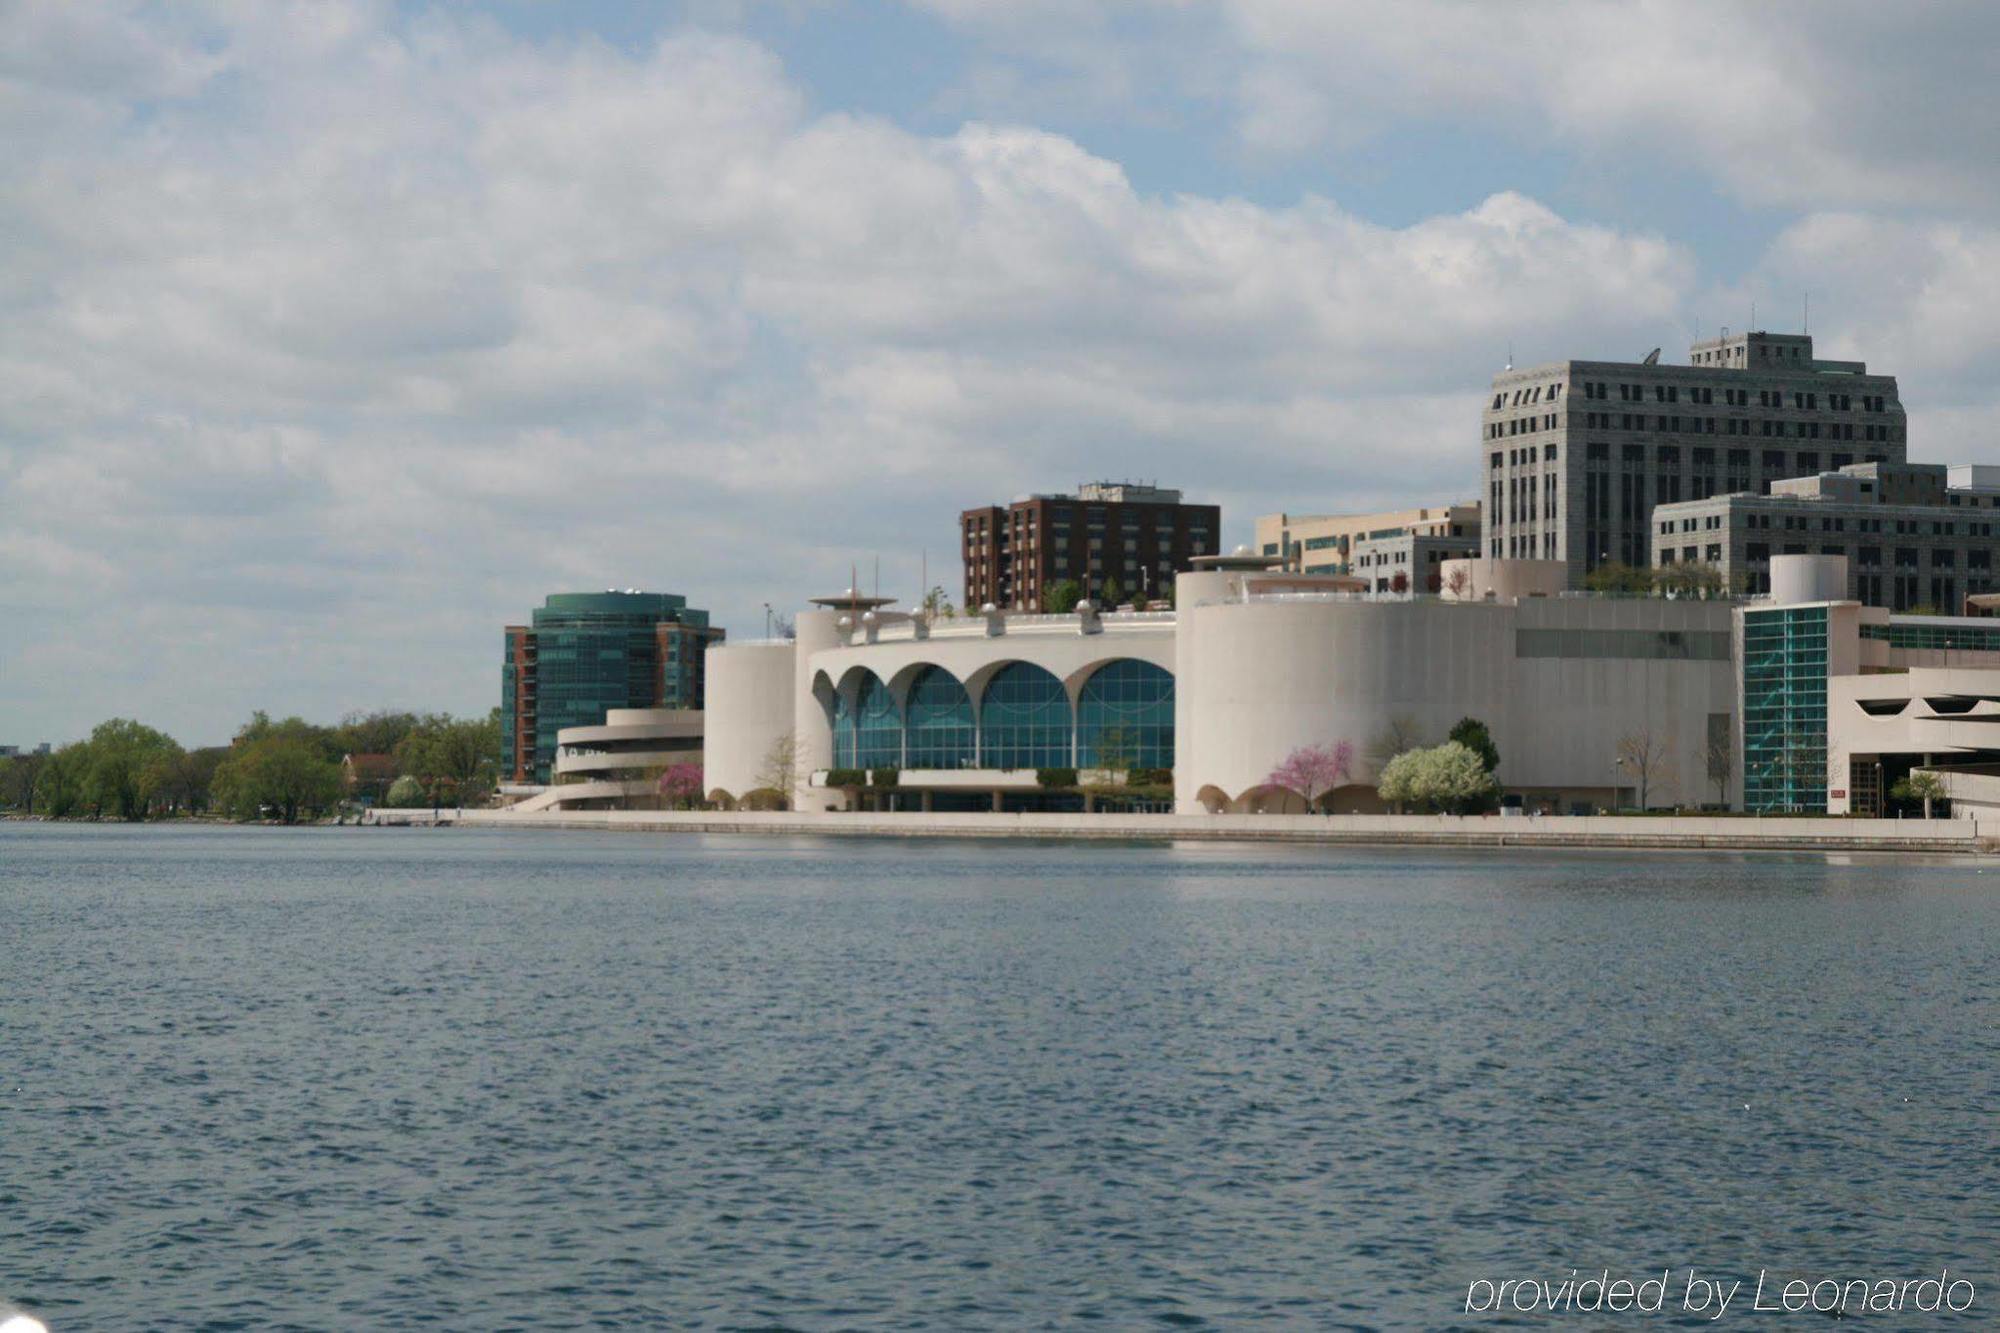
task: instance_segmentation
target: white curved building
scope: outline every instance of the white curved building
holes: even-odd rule
[[[559,730],[553,768],[554,784],[510,808],[518,811],[658,808],[658,774],[677,765],[702,766],[704,758],[704,712],[700,710],[654,709],[610,709],[602,725],[567,728]]]
[[[1271,787],[1270,774],[1299,746],[1350,742],[1356,757],[1350,781],[1332,795],[1335,810],[1379,811],[1371,753],[1392,729],[1434,745],[1463,716],[1485,721],[1502,756],[1497,777],[1530,808],[1569,809],[1633,805],[1643,780],[1618,758],[1644,741],[1648,804],[1719,804],[1734,798],[1729,779],[1709,780],[1714,737],[1731,735],[1735,708],[1730,602],[1582,596],[1463,600],[1356,593],[1338,581],[1277,571],[1267,559],[1218,557],[1176,581],[1177,612],[981,615],[929,625],[850,591],[798,616],[796,643],[710,647],[708,733],[710,797],[726,805],[771,782],[773,749],[789,734],[797,757],[791,799],[797,809],[840,809],[849,797],[826,776],[889,772],[901,808],[1049,808],[1038,774],[1053,769],[1170,769],[1177,812],[1299,809],[1299,797]]]

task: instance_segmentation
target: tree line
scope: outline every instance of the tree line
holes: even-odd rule
[[[497,711],[482,719],[402,712],[355,713],[328,727],[294,716],[275,721],[260,709],[226,746],[185,748],[164,732],[132,719],[111,719],[96,726],[88,738],[47,753],[0,758],[0,809],[66,819],[125,820],[209,817],[290,822],[330,815],[346,804],[461,805],[481,802],[493,789],[500,743]],[[370,756],[348,773],[341,762],[349,756]]]

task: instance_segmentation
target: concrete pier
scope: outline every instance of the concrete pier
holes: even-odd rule
[[[464,827],[626,830],[631,832],[896,837],[1093,839],[1432,846],[1940,853],[1973,854],[2000,851],[2000,821],[1967,819],[1877,820],[1824,817],[1732,818],[1703,817],[1176,815],[985,813],[648,812],[632,811],[518,813],[467,810],[455,821]],[[377,822],[392,823],[398,811],[378,811]],[[411,812],[429,822],[429,811]]]

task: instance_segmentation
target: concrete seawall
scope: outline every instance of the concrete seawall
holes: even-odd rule
[[[643,811],[514,813],[470,810],[444,813],[444,820],[470,827],[584,829],[663,833],[753,833],[771,835],[979,838],[1057,838],[1429,846],[1848,851],[1970,854],[2000,850],[2000,822],[1968,820],[1869,820],[1840,818],[1580,817],[1181,815],[1127,815],[944,813],[647,812]],[[430,823],[431,811],[376,811],[379,824]]]

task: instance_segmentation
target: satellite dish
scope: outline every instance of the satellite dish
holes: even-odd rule
[[[1649,352],[1642,362],[1643,365],[1650,366],[1657,365],[1661,354],[1662,348],[1656,347]]]

